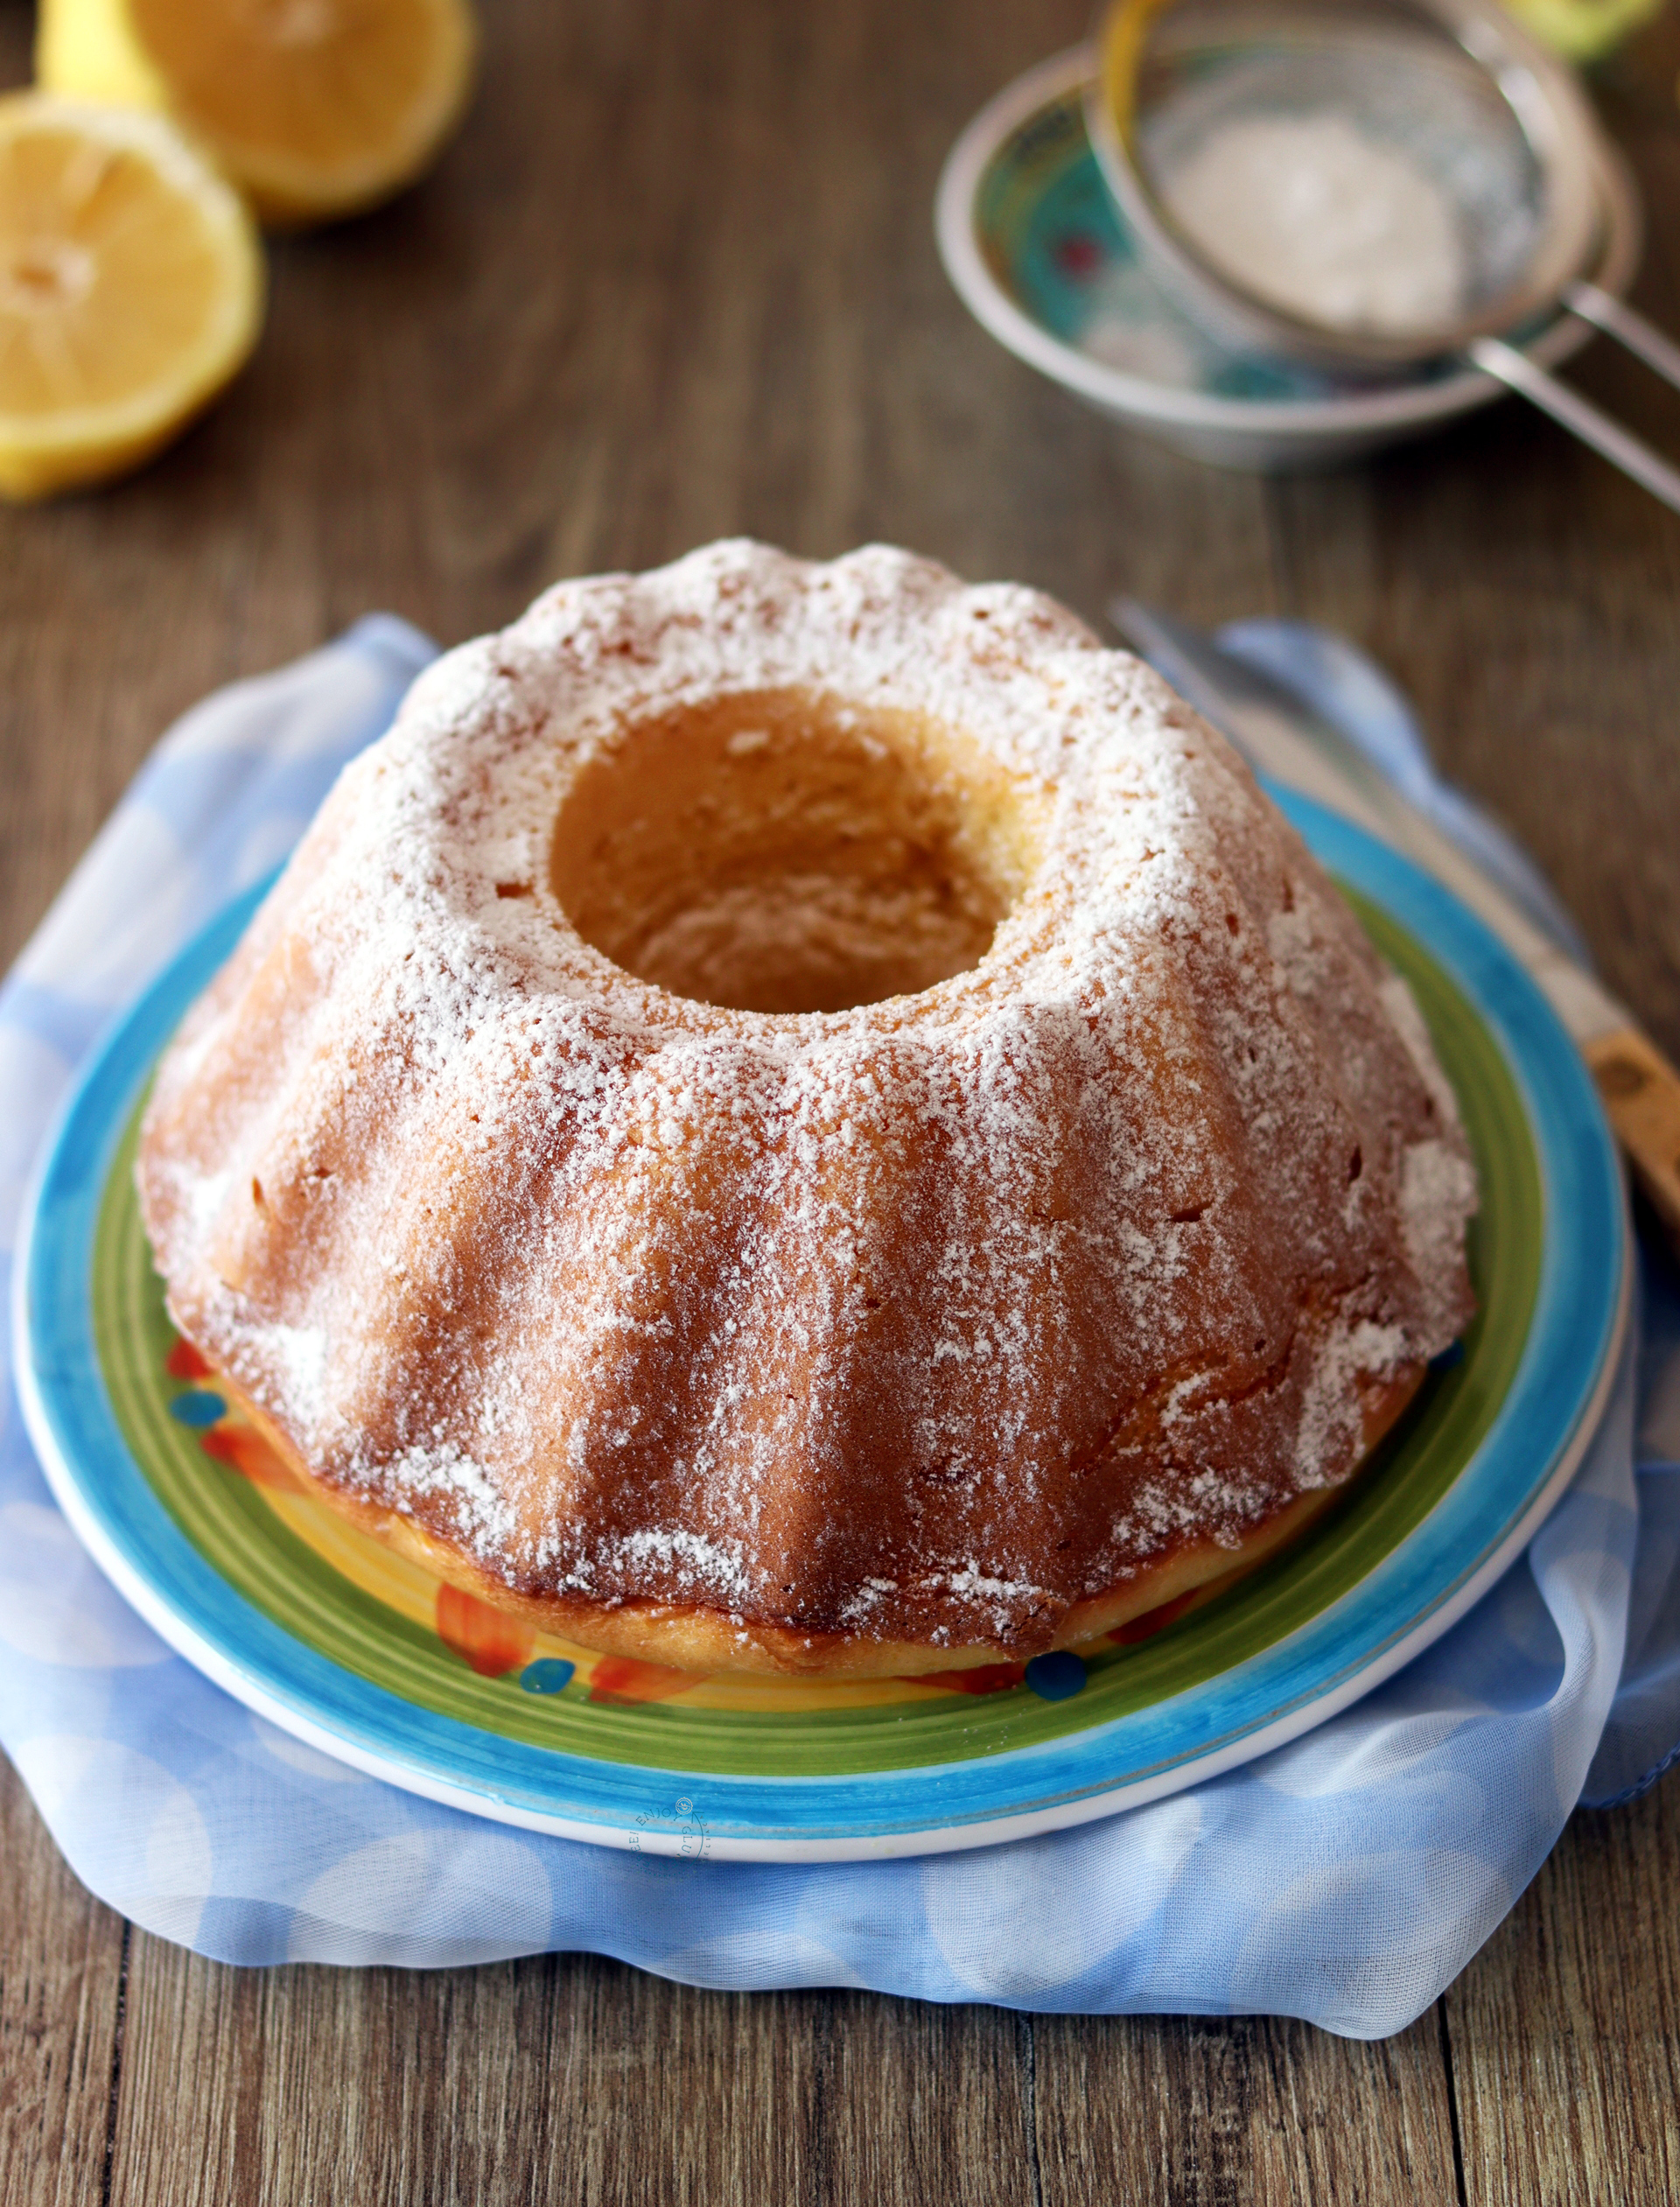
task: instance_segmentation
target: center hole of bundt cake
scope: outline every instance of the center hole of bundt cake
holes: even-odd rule
[[[781,1013],[839,1010],[920,991],[976,964],[1034,865],[1037,841],[1030,810],[1010,776],[960,735],[920,715],[860,708],[804,692],[763,692],[724,697],[637,725],[582,769],[564,802],[552,844],[552,887],[583,937],[629,972],[684,997],[736,1009]]]

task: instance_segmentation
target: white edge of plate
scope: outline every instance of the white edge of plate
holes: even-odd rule
[[[1088,81],[1095,67],[1090,48],[1083,46],[1054,55],[1006,87],[972,119],[954,145],[942,171],[935,198],[935,238],[947,274],[964,305],[992,337],[1028,364],[1106,411],[1138,424],[1339,440],[1364,432],[1396,434],[1446,420],[1507,395],[1505,384],[1476,368],[1432,382],[1328,400],[1251,401],[1176,389],[1112,368],[1053,335],[1017,305],[993,277],[976,239],[971,209],[981,179],[1005,138],[1034,114]],[[1637,265],[1640,223],[1634,189],[1618,157],[1608,148],[1602,177],[1610,237],[1594,281],[1618,297],[1627,289]],[[1554,368],[1584,347],[1594,333],[1590,324],[1564,312],[1524,349],[1538,363]]]
[[[1475,1572],[1410,1629],[1326,1693],[1201,1757],[1104,1791],[993,1819],[922,1832],[787,1840],[707,1834],[699,1853],[716,1860],[814,1863],[895,1859],[965,1851],[1075,1827],[1173,1794],[1257,1759],[1322,1724],[1373,1691],[1452,1628],[1502,1576],[1535,1534],[1573,1476],[1596,1433],[1619,1371],[1633,1300],[1634,1238],[1628,1221],[1616,1313],[1595,1384],[1548,1475],[1519,1519]],[[166,1644],[236,1699],[306,1745],[405,1791],[509,1825],[619,1850],[695,1858],[692,1831],[620,1827],[531,1811],[368,1751],[267,1690],[180,1619],[127,1562],[82,1498],[76,1476],[60,1454],[30,1358],[17,1353],[28,1338],[26,1284],[40,1189],[57,1143],[49,1138],[32,1175],[23,1215],[25,1226],[14,1254],[11,1321],[15,1374],[25,1423],[52,1491],[81,1542],[108,1580]]]

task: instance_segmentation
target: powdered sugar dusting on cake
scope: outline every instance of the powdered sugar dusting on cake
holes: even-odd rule
[[[1296,1444],[1295,1468],[1299,1486],[1305,1490],[1332,1482],[1337,1465],[1360,1448],[1363,1419],[1359,1391],[1362,1381],[1391,1379],[1406,1362],[1410,1345],[1403,1328],[1362,1320],[1350,1327],[1334,1328],[1318,1346],[1305,1391]]]
[[[1475,1192],[1454,1104],[1413,1005],[1238,760],[1149,671],[1031,591],[962,585],[933,564],[875,547],[823,568],[730,543],[654,573],[560,585],[510,630],[447,655],[418,681],[392,734],[349,768],[246,941],[164,1061],[142,1146],[142,1196],[178,1322],[242,1383],[324,1479],[414,1518],[520,1591],[709,1606],[733,1618],[946,1644],[1046,1645],[1065,1610],[1186,1538],[1234,1544],[1299,1492],[1346,1477],[1360,1454],[1361,1386],[1422,1367],[1468,1314],[1462,1237]],[[550,880],[554,825],[578,775],[640,726],[720,697],[794,690],[857,714],[912,713],[961,733],[1044,823],[1041,860],[977,964],[920,991],[839,1012],[776,1014],[718,1009],[640,981],[579,937]]]
[[[1402,976],[1387,972],[1379,982],[1379,994],[1385,1011],[1402,1040],[1445,1127],[1456,1131],[1461,1125],[1457,1100],[1434,1053],[1424,1019],[1410,990]]]
[[[1452,1296],[1456,1264],[1462,1259],[1462,1221],[1474,1212],[1476,1202],[1475,1178],[1468,1160],[1460,1148],[1446,1140],[1430,1140],[1407,1146],[1402,1167],[1401,1208],[1408,1259],[1423,1289],[1432,1334],[1453,1334],[1460,1321],[1460,1307]]]

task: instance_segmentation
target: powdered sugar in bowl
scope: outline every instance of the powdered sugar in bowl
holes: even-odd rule
[[[1110,0],[1099,34],[1096,74],[1086,98],[1091,137],[1115,198],[1157,277],[1208,331],[1280,363],[1314,368],[1344,384],[1387,380],[1451,357],[1480,368],[1545,410],[1677,511],[1680,473],[1522,350],[1537,319],[1561,306],[1616,337],[1669,381],[1680,387],[1680,348],[1591,279],[1605,242],[1602,133],[1576,79],[1488,0]]]
[[[1502,386],[1488,372],[1451,358],[1382,382],[1340,382],[1313,368],[1279,361],[1203,327],[1160,279],[1106,185],[1088,135],[1086,94],[1096,67],[1094,52],[1082,47],[1047,60],[999,93],[970,123],[949,154],[939,188],[935,223],[942,258],[957,292],[983,327],[1018,358],[1111,419],[1201,459],[1222,466],[1267,470],[1325,467],[1424,433],[1499,397]],[[1604,240],[1591,274],[1604,295],[1620,295],[1636,269],[1641,225],[1631,185],[1614,150],[1600,141],[1597,189]],[[1591,328],[1571,312],[1540,317],[1524,344],[1530,360],[1555,367],[1587,343]]]

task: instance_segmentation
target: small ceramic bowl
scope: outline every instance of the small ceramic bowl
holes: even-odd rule
[[[1168,298],[1143,265],[1104,182],[1086,131],[1082,98],[1095,63],[1083,47],[1048,60],[1009,87],[976,116],[949,154],[936,197],[936,234],[944,266],[964,304],[995,339],[1109,417],[1206,462],[1251,470],[1281,471],[1331,466],[1426,432],[1507,394],[1495,378],[1449,362],[1392,385],[1342,387],[1312,371],[1286,369],[1219,346]],[[1603,245],[1592,281],[1620,298],[1637,266],[1642,235],[1638,200],[1628,174],[1612,156],[1602,167]],[[1582,347],[1594,333],[1579,319],[1563,312],[1519,340],[1536,361],[1553,368]]]

